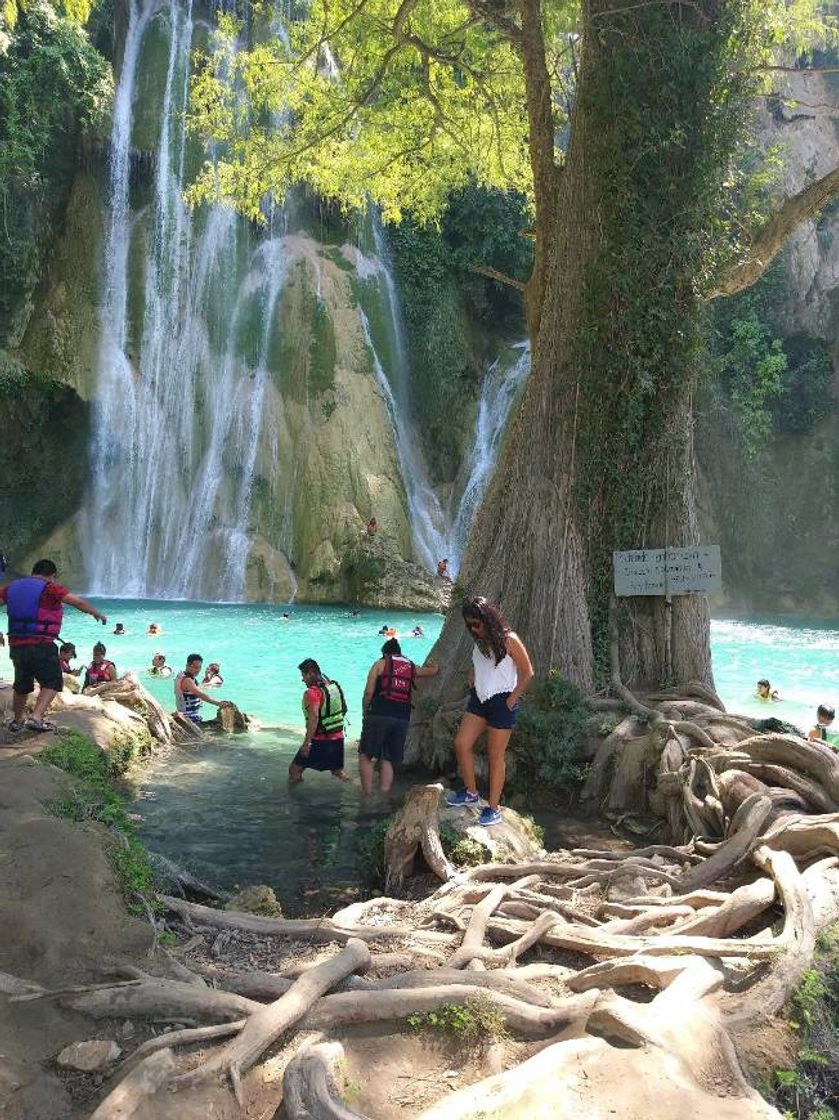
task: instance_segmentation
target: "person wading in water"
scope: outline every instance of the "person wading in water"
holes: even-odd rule
[[[200,672],[204,660],[198,653],[192,653],[187,656],[186,668],[177,674],[173,682],[176,706],[176,710],[192,722],[200,725],[203,721],[201,710],[202,701],[220,708],[230,702],[223,700],[217,700],[201,690],[196,683],[196,678]]]
[[[382,657],[370,667],[363,697],[363,721],[359,752],[359,772],[364,794],[372,794],[375,760],[380,759],[381,793],[390,792],[394,778],[394,768],[402,763],[411,712],[411,697],[415,678],[433,676],[439,672],[439,666],[432,662],[421,668],[402,655],[399,642],[394,637],[382,644]]]
[[[324,676],[317,662],[308,657],[298,667],[306,687],[303,698],[303,710],[306,721],[306,730],[303,743],[289,766],[289,780],[293,785],[302,781],[304,770],[330,771],[336,777],[345,781],[351,780],[344,768],[344,723],[347,709],[343,691],[338,683]]]
[[[465,624],[473,639],[472,667],[469,674],[470,694],[468,705],[457,731],[454,744],[460,773],[466,788],[446,797],[446,805],[451,808],[480,804],[475,776],[473,748],[480,735],[486,730],[489,767],[489,799],[478,820],[481,825],[493,825],[501,822],[500,801],[506,777],[505,753],[516,721],[521,696],[533,680],[534,674],[528,652],[519,637],[512,631],[498,608],[481,596],[463,603],[462,612]]]

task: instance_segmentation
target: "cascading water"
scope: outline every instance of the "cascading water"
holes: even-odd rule
[[[244,221],[218,206],[193,214],[183,201],[187,147],[185,117],[194,26],[190,4],[148,0],[140,7],[132,0],[121,72],[117,89],[111,145],[109,214],[105,251],[105,289],[101,312],[102,334],[98,364],[92,498],[88,528],[97,550],[88,578],[95,593],[150,597],[243,598],[249,545],[248,526],[273,324],[286,273],[282,237],[269,235],[256,240]],[[140,58],[149,29],[164,24],[169,38],[168,62],[161,109],[156,171],[148,213],[132,210],[129,186]],[[143,256],[142,291],[137,294],[132,263]]]
[[[450,570],[455,574],[459,569],[470,531],[494,467],[512,408],[530,371],[530,347],[526,341],[515,347],[522,352],[511,365],[505,365],[498,359],[487,369],[482,381],[479,399],[475,436],[466,467],[466,479],[452,524],[448,554]]]
[[[374,370],[388,409],[408,505],[409,520],[415,549],[419,559],[431,569],[447,551],[450,529],[448,520],[428,477],[423,454],[411,417],[410,368],[404,337],[400,304],[384,238],[378,219],[374,216],[372,226],[376,257],[371,260],[359,254],[357,266],[360,277],[377,281],[384,310],[391,361],[386,369],[374,342],[368,317],[362,312],[362,323],[365,336],[373,356]]]
[[[87,586],[103,596],[244,599],[254,532],[251,522],[256,478],[270,486],[271,546],[292,557],[296,468],[272,365],[278,351],[278,314],[288,270],[285,212],[266,203],[267,232],[258,233],[227,209],[212,205],[193,213],[183,200],[192,161],[185,126],[192,45],[205,26],[193,19],[191,0],[129,0],[129,18],[116,96],[111,142],[91,491],[84,529],[94,545]],[[485,378],[475,442],[462,500],[450,520],[431,484],[412,419],[410,373],[399,300],[381,227],[375,219],[372,228],[376,257],[358,256],[357,271],[376,307],[377,336],[362,312],[362,327],[373,356],[373,368],[388,411],[406,495],[415,554],[428,568],[447,555],[454,570],[490,471],[519,380],[512,370],[495,381],[491,372]],[[288,594],[296,586],[289,568],[284,585]],[[148,63],[159,60],[163,44],[166,71]],[[147,75],[158,73],[157,86],[149,91]],[[323,274],[316,254],[314,258],[319,286]],[[524,377],[525,360],[514,368]]]

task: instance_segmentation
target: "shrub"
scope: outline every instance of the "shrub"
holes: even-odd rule
[[[507,1034],[502,1011],[487,998],[475,997],[462,1004],[450,1002],[442,1003],[437,1010],[413,1014],[406,1019],[413,1031],[433,1031],[451,1038],[456,1038],[469,1042],[495,1041],[505,1038]]]
[[[510,791],[528,794],[535,789],[564,788],[575,785],[584,777],[585,767],[582,748],[586,723],[589,716],[583,693],[553,671],[547,677],[537,681],[523,700],[516,729],[511,740],[511,752],[515,761],[515,770],[510,783]]]
[[[796,1063],[794,1069],[777,1069],[766,1091],[780,1110],[801,1120],[824,1120],[835,1115],[835,1104],[839,1096],[839,924],[819,935],[811,968],[805,971],[789,1003],[788,1012],[791,1026],[798,1034],[799,1042]]]

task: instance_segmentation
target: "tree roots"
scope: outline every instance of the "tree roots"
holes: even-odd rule
[[[518,864],[494,863],[455,872],[443,855],[436,826],[440,787],[416,788],[386,846],[393,884],[408,875],[419,851],[442,883],[428,899],[407,903],[385,897],[352,906],[325,920],[274,919],[218,910],[164,896],[162,903],[190,927],[320,945],[320,954],[275,971],[215,972],[216,988],[141,975],[132,982],[48,994],[10,976],[1,982],[14,999],[57,997],[88,1015],[198,1024],[144,1042],[129,1059],[134,1068],[96,1110],[96,1120],[128,1115],[161,1086],[176,1090],[227,1075],[243,1110],[247,1106],[248,1071],[273,1046],[310,1032],[284,1072],[284,1109],[291,1120],[366,1120],[342,1099],[345,1076],[342,1047],[328,1036],[364,1024],[400,1021],[450,1004],[486,1006],[511,1035],[539,1041],[539,1051],[525,1062],[460,1092],[448,1093],[414,1120],[459,1120],[483,1114],[534,1119],[561,1114],[596,1120],[611,1118],[618,1098],[622,1117],[709,1116],[724,1120],[778,1116],[743,1080],[730,1035],[781,1008],[809,965],[818,930],[839,916],[839,758],[825,748],[787,735],[756,735],[746,719],[725,715],[715,695],[699,684],[686,693],[667,691],[634,703],[631,714],[604,741],[588,790],[607,804],[631,805],[668,823],[658,842],[629,852],[577,849]],[[182,1049],[227,1039],[195,1061]]]

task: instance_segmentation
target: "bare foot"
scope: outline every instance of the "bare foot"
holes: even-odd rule
[[[353,780],[351,776],[344,769],[339,771],[332,771],[333,776],[344,782],[352,782]]]

